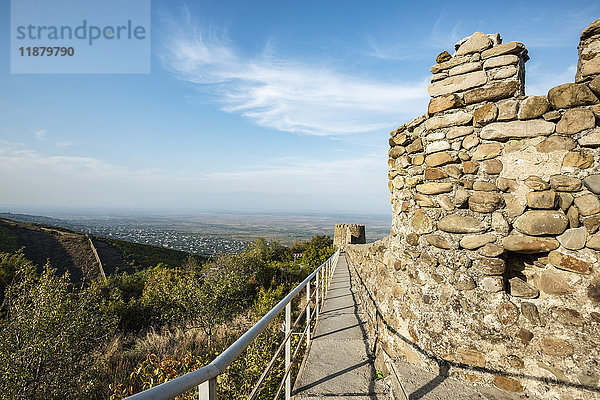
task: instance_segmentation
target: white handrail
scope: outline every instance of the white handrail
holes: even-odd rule
[[[199,399],[216,400],[216,377],[225,370],[276,317],[291,301],[315,276],[319,271],[324,270],[321,276],[327,279],[321,292],[324,299],[326,292],[326,288],[331,280],[331,276],[339,255],[339,248],[330,258],[316,269],[253,326],[209,364],[201,368],[126,398],[125,400],[166,400],[171,399],[199,385]]]

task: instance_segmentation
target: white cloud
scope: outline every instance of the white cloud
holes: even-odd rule
[[[460,32],[464,31],[460,20],[453,22],[452,26],[448,26],[446,15],[446,9],[444,7],[432,27],[427,44],[438,49],[445,49],[451,53],[454,53],[454,44],[464,37]]]
[[[549,7],[541,8],[536,5],[524,7],[517,11],[519,18],[515,25],[516,29],[514,33],[516,40],[522,41],[530,50],[544,48],[553,49],[568,47],[572,49],[576,58],[576,48],[581,31],[593,21],[598,13],[598,7],[597,2],[589,2],[590,4],[571,7],[566,3],[557,2]]]
[[[224,36],[202,30],[191,22],[188,18],[185,24],[174,24],[166,45],[165,65],[181,79],[199,85],[200,89],[212,93],[222,105],[222,110],[243,115],[259,125],[283,131],[317,135],[339,135],[349,133],[367,132],[385,128],[395,124],[399,121],[421,113],[427,103],[426,81],[405,83],[385,81],[342,73],[325,64],[311,64],[293,60],[279,58],[269,53],[268,49],[262,54],[252,57],[242,56]]]
[[[44,140],[47,134],[47,130],[45,129],[41,129],[35,132],[35,136],[40,140]]]
[[[382,60],[397,61],[415,59],[415,48],[409,48],[406,44],[394,39],[393,44],[389,41],[381,44],[370,35],[366,35],[366,40],[367,50],[363,52],[364,55]]]
[[[349,186],[358,187],[365,191],[378,191],[377,187],[382,187],[381,182],[385,183],[386,171],[386,155],[367,154],[361,157],[327,161],[304,158],[293,158],[273,160],[268,164],[249,167],[242,167],[233,171],[212,173],[199,175],[194,178],[200,181],[219,182],[220,185],[228,186],[232,184],[240,186],[245,190],[257,190],[265,193],[298,192],[309,190],[313,193],[322,193],[329,195],[337,191],[343,194],[350,192]]]
[[[45,129],[40,129],[35,132],[35,134],[36,138],[41,141],[46,141],[48,138],[48,131]],[[72,146],[76,143],[74,143],[70,141],[58,141],[54,143],[56,147],[67,147]]]
[[[370,154],[355,158],[327,161],[299,157],[268,160],[257,166],[228,166],[229,170],[205,173],[166,172],[156,169],[132,169],[106,162],[97,158],[59,155],[48,155],[26,148],[21,145],[0,141],[0,183],[3,193],[0,206],[13,205],[55,207],[148,207],[199,208],[222,209],[226,208],[247,210],[275,208],[300,210],[305,209],[384,211],[386,207],[386,157]]]

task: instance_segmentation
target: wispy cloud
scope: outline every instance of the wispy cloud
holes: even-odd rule
[[[393,46],[388,42],[384,43],[380,43],[374,39],[371,35],[367,35],[366,40],[367,50],[362,52],[364,55],[383,60],[395,61],[410,60],[415,58],[414,49],[402,44],[398,41],[394,41]]]
[[[5,140],[4,139],[0,139],[0,156],[4,154],[11,154],[16,152],[24,148],[24,144]]]
[[[325,63],[311,63],[277,57],[268,50],[251,57],[240,54],[226,36],[204,30],[187,17],[172,26],[166,46],[165,65],[181,79],[198,85],[200,89],[215,96],[225,112],[238,113],[252,120],[258,125],[283,131],[315,135],[338,135],[374,131],[394,124],[401,120],[422,112],[427,102],[426,81],[401,83],[344,73]]]
[[[74,178],[79,179],[111,178],[135,175],[141,176],[146,174],[152,170],[144,170],[134,171],[108,163],[96,158],[80,156],[46,155],[26,147],[0,143],[0,171],[5,172],[17,173],[25,179],[31,178],[38,179],[42,177],[46,178],[50,181],[57,181]]]
[[[227,185],[245,182],[250,184],[247,189],[251,187],[264,193],[291,192],[303,191],[310,187],[311,192],[323,193],[327,195],[331,194],[331,188],[335,187],[335,191],[340,190],[340,186],[352,184],[353,187],[361,187],[361,190],[369,190],[385,181],[386,156],[372,153],[359,157],[334,160],[318,160],[302,157],[296,157],[272,160],[266,164],[254,166],[246,166],[233,171],[219,172],[197,175],[194,179],[216,182]],[[342,188],[342,194],[348,191]]]
[[[35,132],[35,137],[39,140],[45,142],[49,141],[54,143],[55,146],[59,148],[67,147],[75,145],[75,143],[70,141],[56,141],[54,137],[50,137],[48,134],[48,130],[46,129],[40,129]],[[0,146],[4,143],[0,142]]]
[[[307,207],[321,208],[330,203],[329,210],[338,206],[344,210],[356,210],[360,202],[368,209],[384,209],[386,201],[386,155],[371,154],[335,160],[322,160],[305,157],[295,157],[267,160],[260,165],[241,165],[221,171],[191,173],[183,171],[166,171],[156,168],[130,168],[112,163],[93,157],[44,154],[15,143],[0,141],[0,185],[4,189],[0,205],[16,204],[48,206],[80,206],[155,207],[167,205],[174,207],[196,207],[219,208],[227,201],[237,209],[254,209],[285,204],[288,209]]]
[[[463,30],[462,25],[460,20],[452,22],[452,26],[449,26],[446,16],[446,9],[443,9],[433,25],[429,35],[429,39],[427,43],[432,46],[439,49],[447,49],[451,54],[454,50],[453,45],[463,37],[460,32]]]
[[[40,129],[35,132],[35,136],[36,136],[38,140],[44,140],[47,134],[47,130],[45,129]]]
[[[515,27],[515,39],[521,41],[530,49],[572,47],[575,51],[579,38],[580,32],[587,26],[596,19],[599,9],[597,2],[593,2],[576,7],[570,7],[558,1],[555,5],[550,3],[548,7],[541,8],[533,4],[523,3],[514,11],[517,16]]]

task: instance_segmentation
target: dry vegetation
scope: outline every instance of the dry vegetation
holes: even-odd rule
[[[309,242],[297,243],[291,248],[259,239],[246,251],[200,264],[192,256],[177,268],[158,265],[110,275],[106,281],[96,281],[86,285],[73,284],[68,274],[60,274],[48,265],[41,269],[28,260],[22,251],[0,254],[0,282],[5,295],[0,312],[0,356],[4,361],[0,367],[0,398],[55,399],[103,398],[117,399],[150,387],[205,365],[234,341],[315,267],[327,259],[333,251],[329,237],[319,236]],[[281,339],[280,320],[276,320],[218,379],[220,397],[234,399],[249,393]],[[273,395],[283,371],[279,365],[266,384],[260,396]],[[292,251],[305,253],[304,262],[293,262]],[[180,398],[191,398],[198,395],[188,393]]]

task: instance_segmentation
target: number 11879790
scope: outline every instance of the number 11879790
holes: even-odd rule
[[[73,56],[75,53],[75,49],[72,47],[46,47],[43,46],[39,47],[21,47],[18,49],[21,56],[32,56],[36,57],[41,56]]]

